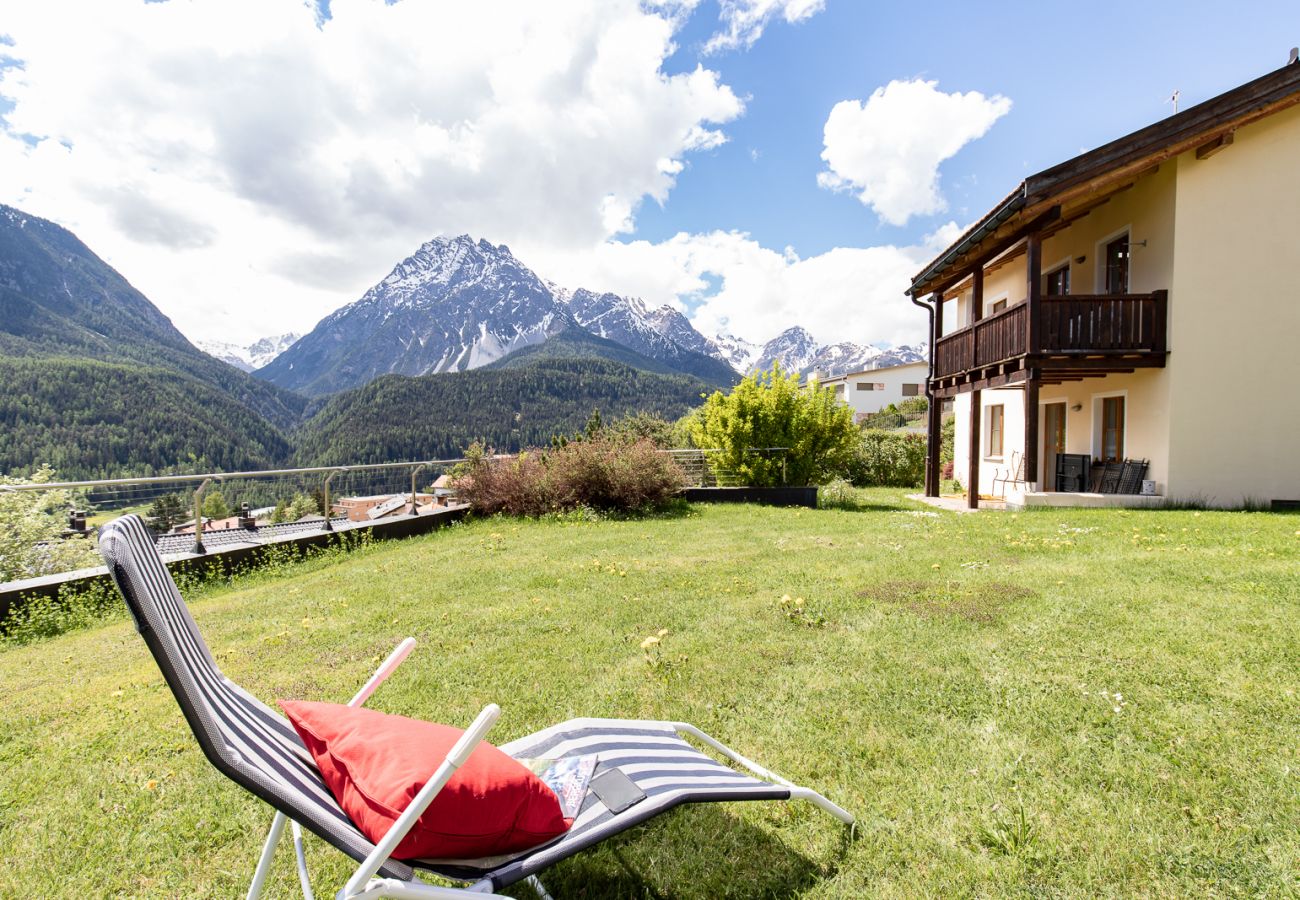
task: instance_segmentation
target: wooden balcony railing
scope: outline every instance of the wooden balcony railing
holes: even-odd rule
[[[1162,354],[1166,351],[1167,317],[1166,291],[1149,294],[1048,296],[1041,298],[1038,310],[1036,346],[1030,347],[1030,322],[1028,304],[1020,303],[941,338],[935,345],[935,378],[943,378],[983,369],[1024,356],[1045,357],[1044,364],[1050,365],[1050,357],[1121,356],[1140,354]]]

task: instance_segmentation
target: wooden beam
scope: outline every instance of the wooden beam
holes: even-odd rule
[[[984,279],[983,266],[975,267],[972,276],[971,298],[972,310],[972,323],[979,322],[983,317]]]
[[[1025,479],[1029,482],[1039,482],[1038,465],[1039,383],[1037,370],[1027,370],[1027,377],[1025,381],[1024,452]]]
[[[1041,316],[1042,252],[1041,235],[1036,230],[1028,235],[1026,241],[1026,264],[1027,342],[1027,351],[1032,354],[1038,352],[1040,348],[1039,330]]]
[[[981,402],[981,390],[975,390],[970,393],[970,424],[969,451],[967,481],[967,506],[972,509],[979,509],[979,498],[980,435],[982,413]]]

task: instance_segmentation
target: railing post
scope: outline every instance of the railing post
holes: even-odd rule
[[[411,504],[412,508],[411,512],[412,516],[417,514],[417,475],[427,467],[423,463],[414,467],[411,474]]]
[[[1168,291],[1163,289],[1153,292],[1152,297],[1154,308],[1154,329],[1152,348],[1157,353],[1167,353],[1167,311]]]
[[[340,472],[348,470],[346,466],[331,472],[326,476],[323,486],[323,496],[324,514],[325,518],[322,530],[329,532],[333,531],[331,516],[330,493],[330,484],[334,476]]]
[[[195,493],[194,505],[195,541],[192,552],[199,555],[206,554],[206,549],[202,541],[202,531],[203,527],[202,514],[202,498],[206,489],[213,479],[209,478],[203,481]]]

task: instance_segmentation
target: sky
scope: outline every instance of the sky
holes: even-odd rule
[[[800,324],[822,342],[913,343],[924,340],[925,316],[902,296],[913,274],[1026,176],[1169,115],[1175,89],[1183,109],[1281,66],[1300,39],[1300,3],[876,3],[865,0],[427,0],[41,0],[0,0],[0,201],[66,226],[154,301],[190,339],[247,343],[266,335],[308,330],[329,312],[356,299],[427,239],[464,232],[503,245],[542,276],[566,287],[608,290],[683,309],[704,334],[730,333],[758,343]]]

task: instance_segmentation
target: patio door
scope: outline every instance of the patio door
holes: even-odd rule
[[[1057,456],[1065,452],[1066,446],[1066,402],[1045,403],[1043,410],[1044,436],[1043,445],[1043,471],[1040,483],[1044,491],[1057,491],[1056,473],[1057,469]]]

